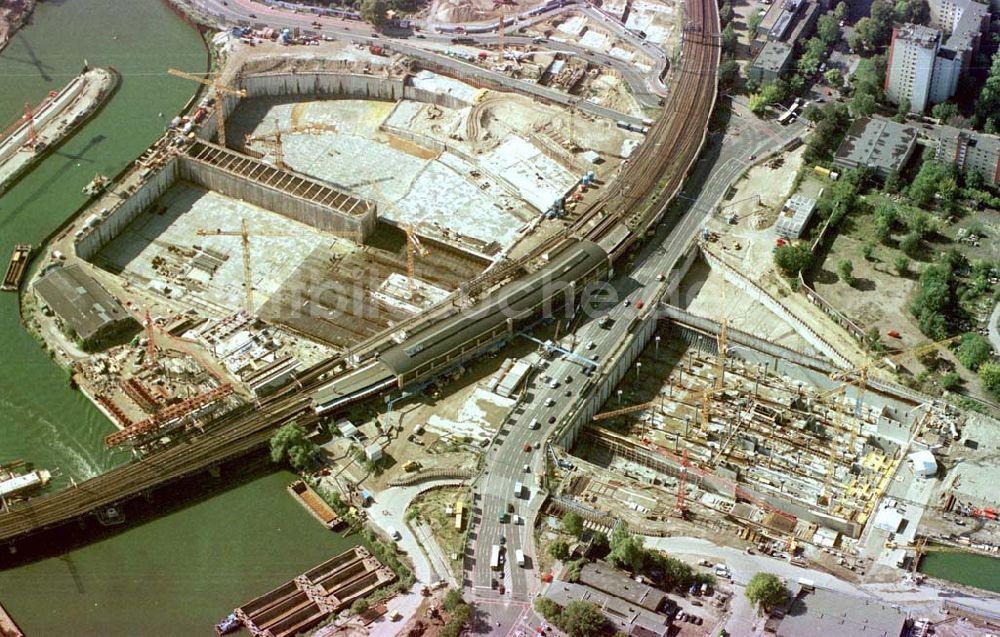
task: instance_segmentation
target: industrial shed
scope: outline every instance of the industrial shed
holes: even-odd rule
[[[78,265],[53,270],[34,283],[33,288],[38,297],[62,320],[65,331],[78,337],[85,349],[92,350],[111,344],[115,339],[133,333],[139,329],[139,324],[112,295]]]

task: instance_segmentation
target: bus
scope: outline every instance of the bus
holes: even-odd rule
[[[498,545],[493,545],[491,551],[491,569],[496,570],[500,569],[500,553],[501,547]]]

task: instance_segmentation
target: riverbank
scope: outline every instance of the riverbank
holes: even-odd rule
[[[18,29],[25,25],[33,12],[36,2],[35,0],[0,0],[0,51],[1,53]]]

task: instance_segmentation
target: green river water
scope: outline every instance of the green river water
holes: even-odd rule
[[[28,635],[212,635],[212,624],[235,606],[274,587],[354,543],[324,531],[283,489],[293,476],[284,472],[253,480],[207,500],[64,555],[0,573],[0,600]],[[121,87],[101,112],[0,198],[0,256],[5,264],[15,243],[38,244],[85,201],[80,189],[98,173],[113,175],[142,152],[195,92],[191,83],[166,76],[168,66],[198,72],[207,68],[207,55],[199,35],[157,0],[47,0],[38,5],[31,24],[19,32],[0,56],[0,129],[22,114],[25,102],[36,104],[50,91],[59,89],[81,70],[85,59],[92,65],[114,66],[122,75]],[[81,394],[68,388],[67,376],[19,325],[15,294],[0,294],[0,358],[5,366],[0,378],[0,464],[19,458],[57,473],[57,486],[90,478],[128,459],[105,451],[102,438],[114,428]]]

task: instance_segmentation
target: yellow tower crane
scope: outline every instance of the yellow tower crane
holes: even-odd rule
[[[279,122],[276,118],[274,122],[275,126],[273,131],[253,135],[247,134],[244,139],[244,145],[247,146],[253,142],[261,142],[270,146],[274,151],[276,167],[283,170],[287,168],[284,159],[282,135],[293,133],[328,132],[336,132],[337,128],[333,125],[316,123],[292,126],[284,129],[280,128]]]
[[[422,245],[412,225],[408,224],[403,226],[407,239],[407,266],[410,300],[414,301],[416,296],[415,273],[415,256],[418,254],[422,258],[427,256],[427,251]]]
[[[214,91],[217,132],[217,142],[222,146],[226,146],[225,126],[224,121],[225,117],[224,98],[225,95],[233,95],[245,98],[247,94],[245,90],[232,87],[224,84],[216,77],[206,78],[175,69],[171,68],[167,71],[171,75],[196,82],[211,87]]]
[[[253,316],[253,299],[252,268],[250,248],[250,236],[267,237],[304,237],[312,235],[301,233],[266,232],[258,232],[250,233],[245,218],[241,223],[241,230],[228,230],[216,229],[212,230],[200,229],[195,230],[198,236],[236,236],[241,238],[244,276],[245,296],[245,307],[248,316]],[[329,233],[338,236],[348,237],[360,244],[361,234],[356,232],[342,231]]]
[[[825,398],[836,395],[840,395],[839,403],[846,393],[849,386],[855,386],[857,390],[857,396],[853,413],[857,423],[849,427],[850,435],[847,451],[853,453],[861,427],[861,412],[864,393],[867,387],[869,372],[909,355],[919,356],[927,352],[934,350],[960,338],[960,335],[942,340],[921,345],[878,360],[869,357],[863,365],[852,370],[833,374],[830,377],[843,383],[831,389],[818,394],[817,398]],[[831,483],[836,461],[836,448],[831,439],[831,446],[828,462],[828,470],[825,478],[824,493],[832,503],[831,490]],[[839,429],[844,429],[843,422],[839,408],[835,408],[833,416]]]

